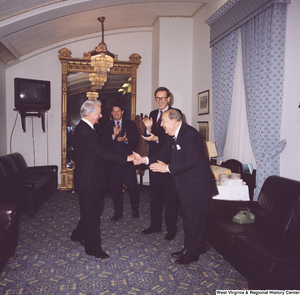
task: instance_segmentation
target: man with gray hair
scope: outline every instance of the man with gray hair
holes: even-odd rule
[[[176,258],[175,263],[182,265],[198,261],[201,254],[205,253],[206,249],[205,228],[211,200],[211,196],[218,193],[215,183],[214,177],[211,171],[205,149],[204,143],[198,131],[194,128],[182,122],[182,117],[180,113],[174,109],[169,109],[162,114],[162,118],[161,125],[169,136],[161,150],[153,156],[143,157],[135,153],[134,164],[150,164],[150,170],[154,172],[167,173],[171,174],[174,178],[180,201],[183,220],[184,234],[184,246],[182,250],[172,253],[172,257]]]
[[[101,111],[101,102],[97,100],[87,100],[81,105],[80,113],[82,118],[75,128],[74,135],[74,158],[75,162],[74,177],[74,186],[75,190],[78,194],[80,209],[80,219],[78,224],[71,236],[71,240],[77,241],[85,247],[86,254],[94,256],[98,258],[107,258],[110,256],[102,250],[100,234],[100,218],[104,208],[104,189],[107,183],[105,166],[107,161],[124,166],[129,162],[133,160],[133,155],[126,156],[121,154],[115,153],[103,146],[100,139],[94,129],[94,126],[102,116]]]

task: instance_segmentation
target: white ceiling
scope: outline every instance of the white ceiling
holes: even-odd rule
[[[80,38],[94,34],[101,34],[101,24],[96,20],[100,16],[105,16],[105,20],[104,27],[105,31],[132,28],[152,27],[158,17],[162,16],[169,17],[192,17],[207,3],[214,0],[184,0],[180,1],[172,0],[155,1],[147,0],[59,0],[55,1],[45,0],[0,0],[0,60],[6,64],[15,59],[22,59],[38,50],[48,49],[69,39]]]

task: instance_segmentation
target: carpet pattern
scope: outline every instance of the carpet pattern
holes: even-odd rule
[[[105,199],[105,208],[102,216],[101,227],[102,248],[110,255],[109,259],[103,260],[86,255],[83,246],[70,240],[70,236],[79,219],[79,208],[77,194],[66,192],[57,191],[52,194],[48,203],[44,204],[36,213],[35,218],[31,221],[26,213],[21,216],[18,244],[15,258],[8,261],[0,275],[0,294],[48,294],[63,295],[98,294],[136,294],[140,295],[165,294],[215,294],[215,290],[238,290],[247,289],[247,281],[223,259],[213,248],[205,254],[200,256],[199,261],[185,266],[176,265],[170,254],[181,249],[183,241],[183,229],[181,217],[178,220],[178,232],[174,240],[170,241],[163,240],[166,233],[165,225],[162,232],[144,236],[141,231],[149,226],[150,219],[148,190],[143,190],[141,194],[140,203],[140,219],[133,219],[127,192],[125,192],[125,201],[123,217],[118,223],[109,221],[113,214],[112,199],[108,194]]]

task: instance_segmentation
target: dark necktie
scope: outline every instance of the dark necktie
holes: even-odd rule
[[[98,134],[94,126],[93,125],[93,129],[96,135],[98,136]]]
[[[172,148],[175,148],[176,137],[173,137],[172,142]]]
[[[158,114],[159,114],[159,118],[156,123],[156,131],[158,129],[161,123],[162,113],[161,109]]]

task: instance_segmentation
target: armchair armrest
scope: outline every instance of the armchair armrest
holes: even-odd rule
[[[58,166],[56,165],[49,165],[45,166],[32,166],[27,168],[28,173],[32,174],[49,173],[57,173],[58,169]]]
[[[16,220],[16,205],[12,203],[4,203],[0,205],[0,222],[12,222]]]
[[[251,210],[249,211],[255,214],[256,210],[257,210],[258,204],[257,202],[247,201],[239,201],[223,200],[213,199],[211,202],[209,217],[214,219],[221,220],[225,222],[229,222],[232,220],[233,216],[237,214],[238,211],[243,210],[247,210]]]
[[[17,190],[34,190],[35,186],[36,185],[32,182],[28,181],[14,181],[10,182],[2,183],[0,186],[1,189],[6,190],[4,189]]]

